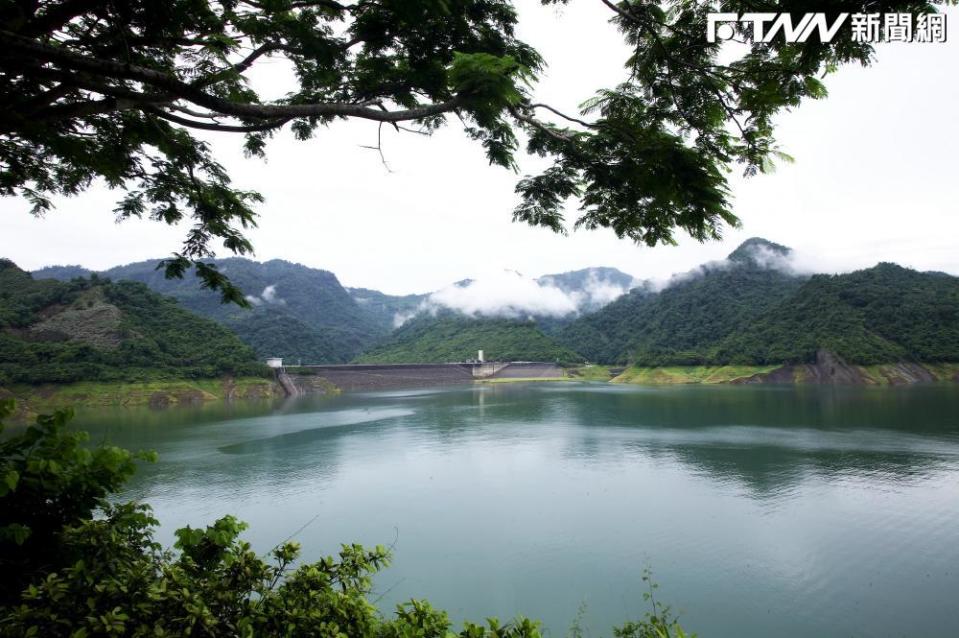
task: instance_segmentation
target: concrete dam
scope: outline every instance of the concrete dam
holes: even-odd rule
[[[389,389],[472,383],[477,380],[503,378],[551,378],[564,376],[564,370],[554,363],[536,362],[468,362],[462,363],[428,364],[362,364],[306,365],[277,369],[277,377],[288,396],[315,392],[326,382],[344,391]]]

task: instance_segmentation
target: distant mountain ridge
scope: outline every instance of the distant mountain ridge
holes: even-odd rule
[[[229,327],[262,358],[274,356],[306,363],[346,363],[388,339],[391,333],[411,319],[424,314],[431,315],[443,307],[431,302],[431,294],[389,295],[372,289],[343,287],[333,273],[281,260],[258,262],[242,258],[213,260],[246,294],[253,307],[249,310],[221,303],[218,295],[199,286],[197,280],[189,274],[183,280],[167,279],[156,267],[159,259],[118,266],[95,274],[110,279],[142,282],[157,292],[174,297],[187,309]],[[612,268],[588,268],[541,277],[537,281],[542,286],[552,286],[576,300],[577,310],[564,317],[538,317],[542,329],[553,332],[573,319],[576,314],[597,309],[622,292],[635,281],[632,276]],[[81,266],[51,266],[34,272],[36,279],[50,278],[65,281],[94,274]],[[471,285],[473,280],[462,280],[452,285],[463,287]]]
[[[221,303],[218,295],[199,286],[198,280],[189,274],[183,279],[168,279],[155,267],[160,260],[149,260],[112,268],[98,274],[112,280],[139,281],[157,292],[176,298],[186,309],[229,327],[262,358],[276,356],[307,362],[323,362],[342,363],[350,360],[384,336],[389,329],[359,306],[333,273],[281,260],[272,260],[261,263],[242,258],[230,258],[213,261],[246,294],[251,310]],[[55,267],[36,271],[35,277],[70,278],[76,271],[76,267]]]
[[[462,300],[477,282],[465,279],[446,289],[457,294],[388,295],[375,290],[343,287],[332,273],[278,260],[261,264],[240,258],[217,262],[250,297],[252,312],[221,304],[216,294],[200,289],[195,280],[165,280],[152,261],[115,268],[101,274],[114,279],[135,279],[178,299],[183,306],[231,328],[262,357],[277,356],[308,362],[433,362],[473,357],[480,348],[493,357],[574,361],[580,359],[609,364],[635,364],[641,366],[804,365],[833,360],[858,365],[907,362],[959,362],[959,278],[943,273],[922,273],[888,263],[841,275],[816,275],[797,271],[790,248],[757,237],[744,242],[723,260],[710,262],[662,283],[638,280],[613,268],[591,268],[523,280],[522,291],[564,296],[563,313],[517,312],[510,298],[497,302],[511,313],[506,317],[476,312],[457,312],[440,302]],[[36,275],[69,278],[84,272],[76,266],[40,270]]]

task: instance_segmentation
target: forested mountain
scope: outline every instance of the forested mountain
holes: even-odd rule
[[[718,343],[758,318],[799,289],[804,279],[774,266],[770,261],[788,258],[789,249],[760,239],[752,239],[743,244],[724,261],[704,265],[697,270],[674,277],[661,292],[655,292],[651,284],[644,284],[597,312],[580,318],[561,331],[556,337],[562,344],[594,361],[613,363],[635,362],[644,365],[697,365],[711,358]]]
[[[476,358],[478,350],[484,350],[486,360],[511,361],[557,361],[568,363],[581,361],[582,357],[558,344],[538,329],[535,322],[511,319],[473,318],[450,312],[445,312],[437,315],[425,314],[412,319],[400,328],[384,343],[361,356],[357,361],[367,363],[432,363],[464,361]]]
[[[760,239],[750,239],[724,260],[675,278],[659,293],[644,285],[597,312],[578,319],[558,334],[559,342],[592,360],[611,363],[635,363],[642,366],[813,363],[820,351],[834,352],[850,364],[959,361],[959,279],[942,273],[921,273],[888,263],[850,274],[804,276],[793,273],[789,266],[789,249]]]
[[[390,332],[415,315],[423,302],[428,298],[430,294],[389,295],[376,290],[361,288],[346,288],[353,299],[366,314],[385,332]]]
[[[234,330],[244,342],[253,347],[259,357],[276,356],[312,362],[344,362],[350,360],[387,333],[389,329],[382,321],[359,305],[332,273],[280,260],[273,260],[261,263],[241,258],[216,260],[217,267],[245,292],[253,307],[249,309],[221,303],[219,295],[200,286],[198,280],[188,274],[184,279],[166,279],[162,271],[156,270],[157,259],[112,268],[99,274],[114,281],[127,280],[142,282],[157,292],[174,297],[188,310],[212,319]],[[55,267],[36,272],[36,277],[68,278],[74,276],[74,267]]]
[[[109,282],[96,277],[62,282],[50,279],[36,280],[8,260],[0,260],[0,383],[67,382],[85,380],[129,380],[166,375],[180,377],[211,377],[226,374],[249,374],[263,371],[252,350],[224,327],[186,311],[173,300],[154,293],[144,285],[133,282]]]
[[[438,307],[430,302],[430,294],[392,295],[365,288],[344,288],[332,273],[276,259],[261,263],[241,258],[230,258],[214,262],[246,295],[253,306],[250,310],[222,304],[218,294],[205,289],[189,274],[182,280],[169,280],[155,267],[159,260],[152,260],[115,267],[97,274],[115,281],[126,280],[142,282],[157,292],[174,297],[187,309],[229,327],[262,358],[272,356],[312,363],[340,363],[348,361],[382,341],[394,330],[414,317],[435,311]],[[556,287],[571,297],[582,311],[597,309],[623,293],[634,283],[633,277],[613,268],[590,268],[540,277],[539,285]],[[80,266],[52,266],[34,272],[36,279],[50,278],[65,281],[93,274]],[[565,317],[536,317],[539,329],[552,333],[574,320],[576,313]],[[467,288],[473,281],[463,280],[453,285]]]
[[[815,360],[817,351],[823,349],[837,354],[850,363],[865,365],[900,361],[937,362],[959,362],[959,278],[939,273],[922,273],[888,263],[882,263],[872,268],[838,276],[816,275],[803,284],[797,292],[752,324],[745,326],[720,344],[713,358],[715,362],[781,363],[810,362]]]
[[[425,362],[469,359],[481,348],[493,359],[570,360],[581,358],[602,363],[634,363],[644,366],[750,364],[767,365],[815,361],[817,351],[831,351],[851,363],[867,364],[906,361],[959,361],[959,279],[942,273],[920,273],[890,264],[844,275],[800,275],[792,270],[790,248],[755,237],[743,243],[724,260],[707,264],[658,286],[611,268],[592,268],[540,277],[536,283],[561,290],[582,312],[561,316],[520,315],[523,319],[505,319],[495,313],[458,314],[429,294],[396,296],[361,288],[343,288],[332,273],[278,260],[259,263],[244,259],[227,259],[216,262],[247,294],[253,308],[248,310],[221,303],[218,295],[201,288],[195,279],[167,280],[151,261],[113,268],[100,274],[113,280],[136,280],[175,298],[186,308],[231,328],[262,357],[275,356],[306,362]],[[87,273],[76,265],[44,269],[35,275],[68,279]],[[476,282],[466,279],[453,285],[468,291]]]

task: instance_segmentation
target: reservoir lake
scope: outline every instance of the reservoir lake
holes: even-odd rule
[[[612,627],[645,614],[643,570],[651,569],[658,603],[671,605],[685,629],[703,638],[831,636],[959,636],[959,387],[944,385],[886,388],[696,386],[648,387],[582,383],[493,384],[299,398],[280,403],[225,404],[157,411],[133,409],[87,410],[78,414],[76,425],[91,432],[92,440],[159,452],[157,464],[143,464],[120,498],[149,502],[161,522],[158,540],[172,546],[176,527],[205,525],[228,513],[250,524],[243,537],[263,554],[291,536],[302,544],[305,561],[336,553],[341,542],[393,546],[393,564],[376,577],[373,599],[386,612],[411,597],[428,599],[456,621],[525,615],[542,621],[547,636],[564,637],[579,610],[585,637],[612,636]]]

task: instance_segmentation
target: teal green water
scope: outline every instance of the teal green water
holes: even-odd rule
[[[281,404],[162,411],[117,411],[81,414],[78,422],[100,439],[159,452],[160,462],[142,469],[125,495],[151,502],[163,524],[159,537],[169,544],[176,526],[201,525],[230,512],[251,524],[246,537],[263,552],[294,534],[311,558],[335,552],[340,542],[395,544],[395,563],[377,579],[378,603],[386,609],[409,597],[426,597],[459,620],[522,614],[541,619],[550,636],[563,636],[583,602],[588,637],[611,636],[610,627],[644,613],[642,569],[649,565],[660,585],[657,597],[681,612],[684,626],[703,637],[880,636],[959,636],[959,389],[940,386],[893,389],[694,387],[643,388],[590,384],[518,384],[346,395]]]

